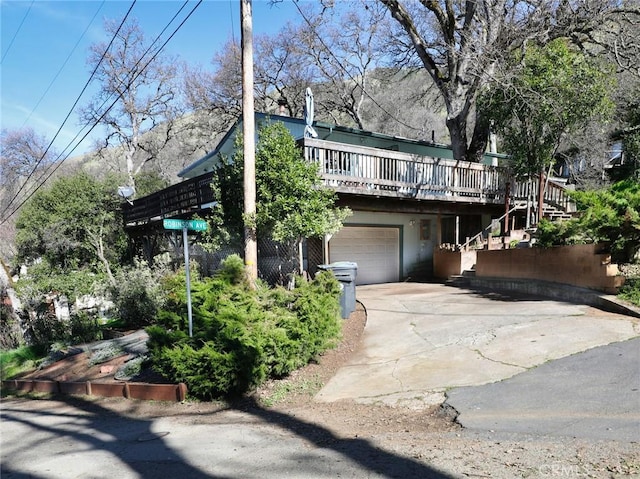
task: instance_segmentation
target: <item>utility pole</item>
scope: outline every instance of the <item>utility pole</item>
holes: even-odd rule
[[[243,98],[242,102],[243,124],[244,183],[244,218],[245,264],[250,283],[254,284],[257,277],[257,245],[255,220],[256,206],[255,161],[255,126],[254,103],[253,43],[252,38],[252,0],[240,0],[241,6],[241,36],[242,58],[242,82]]]

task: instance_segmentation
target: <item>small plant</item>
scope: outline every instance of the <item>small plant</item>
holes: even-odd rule
[[[70,316],[70,342],[75,344],[80,343],[84,343],[96,341],[102,339],[102,331],[96,317],[95,316],[85,312],[78,312]]]
[[[120,356],[124,353],[122,349],[116,346],[107,343],[107,345],[94,350],[91,354],[89,360],[89,365],[93,366],[99,364],[106,362],[116,357]]]
[[[166,265],[160,264],[152,270],[147,263],[137,259],[132,267],[121,269],[116,278],[116,284],[110,290],[116,309],[119,320],[124,328],[138,328],[150,325],[155,322],[158,311],[164,305],[165,297],[161,284],[163,276],[167,274]]]
[[[271,407],[285,400],[289,396],[295,394],[302,394],[310,396],[310,397],[314,395],[322,388],[323,384],[321,380],[317,377],[306,379],[301,381],[289,380],[284,380],[277,383],[269,395],[262,399],[262,403],[267,407]]]
[[[140,374],[142,370],[144,364],[147,360],[147,356],[140,356],[134,358],[127,362],[118,369],[114,376],[115,380],[129,380],[134,377]]]
[[[640,306],[640,278],[627,278],[624,284],[621,288],[618,295],[621,299],[625,300],[638,306]]]
[[[40,370],[64,358],[78,354],[83,351],[80,349],[70,349],[66,342],[57,341],[52,344],[48,347],[48,351],[45,357],[39,362],[38,367]]]
[[[0,288],[0,350],[8,350],[17,348],[24,342],[24,338],[20,326],[17,316],[12,306],[8,291],[3,284]],[[4,264],[0,262],[0,268],[4,268]]]

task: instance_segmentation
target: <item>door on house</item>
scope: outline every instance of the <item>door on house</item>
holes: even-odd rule
[[[356,262],[358,266],[356,284],[372,284],[400,281],[400,227],[354,226],[346,226],[333,236],[329,243],[329,256],[330,262],[347,261]]]

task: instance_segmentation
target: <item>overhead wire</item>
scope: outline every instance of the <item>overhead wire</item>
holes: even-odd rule
[[[7,48],[3,54],[2,53],[2,58],[0,60],[0,64],[4,62],[6,56],[11,49],[12,46],[16,38],[27,18],[35,1],[36,0],[32,0],[22,20],[12,38]]]
[[[52,139],[41,156],[38,160],[21,186],[0,214],[0,216],[5,214],[16,200],[46,156],[54,142],[74,110],[96,73],[107,52],[113,43],[133,8],[137,0],[133,0],[133,1],[113,36],[108,46],[105,50],[102,55],[80,93],[77,97],[69,111]],[[12,213],[0,221],[1,225],[11,216],[16,212],[16,208]]]
[[[23,122],[22,127],[24,127],[50,90],[57,79],[65,67],[80,43],[93,23],[98,14],[104,5],[107,0],[103,0],[100,4],[98,8],[85,29],[82,33],[78,40],[75,44],[59,69],[52,79],[47,87],[27,117]]]
[[[143,71],[151,64],[164,48],[201,4],[204,0],[199,0],[198,2],[164,42],[155,52],[151,58],[139,69],[136,68],[142,61],[144,57],[158,41],[161,36],[184,8],[189,1],[186,0],[183,5],[165,27],[152,43],[134,66],[136,73],[129,81],[126,87],[128,89]],[[0,221],[0,225],[4,223],[24,205],[48,180],[77,147],[91,132],[109,112],[121,97],[121,93],[97,119],[95,119],[91,127],[82,137],[63,159],[57,162],[52,170],[46,177],[10,214]],[[75,141],[82,131],[87,126],[86,124],[67,146],[64,151]],[[3,212],[7,212],[8,206]],[[41,174],[38,180],[42,178]]]
[[[233,10],[232,0],[229,0],[230,17],[231,27],[231,31],[232,41],[234,45],[235,43],[235,34]]]

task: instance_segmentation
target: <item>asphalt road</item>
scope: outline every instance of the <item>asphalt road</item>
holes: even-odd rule
[[[1,479],[140,478],[230,479],[301,478],[405,478],[446,479],[452,476],[414,459],[378,447],[369,440],[356,437],[340,438],[321,426],[308,423],[292,416],[256,406],[248,411],[224,410],[212,414],[193,412],[179,416],[146,418],[137,415],[132,400],[132,410],[124,414],[87,400],[70,398],[66,401],[10,399],[1,401],[2,424],[0,438],[0,475]]]
[[[596,348],[547,363],[503,381],[481,386],[457,388],[447,392],[447,403],[459,412],[458,420],[466,429],[575,437],[597,440],[605,439],[640,442],[640,337]]]

